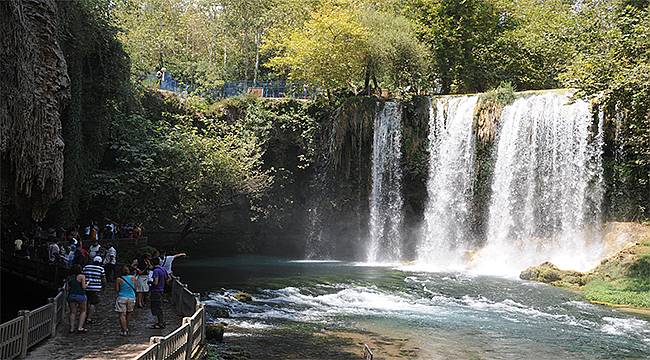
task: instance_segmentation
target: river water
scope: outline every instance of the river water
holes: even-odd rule
[[[237,257],[193,260],[189,263],[179,264],[177,271],[189,282],[191,289],[205,293],[207,309],[228,308],[230,313],[228,329],[240,332],[271,331],[288,322],[326,325],[330,328],[358,329],[399,338],[406,338],[419,349],[419,359],[650,359],[650,320],[613,309],[588,303],[578,294],[541,284],[497,277],[476,276],[460,273],[431,273],[410,271],[406,268],[367,266],[361,263],[298,261],[264,257]],[[242,303],[232,299],[232,295],[239,290],[249,292],[253,297],[252,303]]]

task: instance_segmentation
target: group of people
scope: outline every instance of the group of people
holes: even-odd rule
[[[152,254],[144,254],[135,260],[129,265],[124,265],[119,268],[119,275],[115,278],[114,287],[117,294],[114,308],[119,315],[120,335],[129,336],[129,322],[131,315],[136,307],[143,308],[148,300],[152,314],[156,317],[156,323],[151,325],[151,329],[162,329],[166,326],[163,309],[163,299],[165,291],[170,289],[173,260],[187,254],[183,253],[168,255],[156,253]],[[100,294],[108,283],[104,259],[99,255],[94,255],[92,263],[83,266],[74,263],[70,268],[70,274],[66,281],[68,288],[68,299],[70,314],[70,332],[87,333],[86,324],[92,324],[96,315],[95,307],[101,302]]]
[[[45,231],[38,225],[28,234],[24,232],[15,238],[13,251],[14,255],[31,259],[35,258],[50,262],[71,266],[76,255],[76,251],[82,242],[91,243],[101,240],[130,239],[137,239],[141,237],[143,231],[141,225],[132,223],[120,224],[108,221],[102,229],[93,221],[85,226],[73,226],[68,229],[60,228],[50,228]],[[92,254],[85,261],[90,262],[94,256]],[[108,245],[104,250],[108,250],[112,246]]]

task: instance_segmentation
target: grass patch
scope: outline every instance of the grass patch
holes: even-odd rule
[[[636,278],[622,278],[609,281],[598,280],[593,280],[586,284],[583,289],[585,296],[589,301],[600,302],[611,304],[626,305],[637,307],[643,307],[650,308],[650,279]]]

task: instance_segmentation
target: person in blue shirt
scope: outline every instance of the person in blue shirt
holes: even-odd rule
[[[115,305],[115,311],[119,313],[119,322],[121,329],[121,336],[128,336],[129,329],[128,326],[129,318],[135,307],[136,295],[136,277],[130,274],[129,267],[124,265],[121,270],[121,276],[116,279],[115,285],[115,289],[118,293]]]

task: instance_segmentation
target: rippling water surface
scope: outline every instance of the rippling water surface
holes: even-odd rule
[[[196,291],[208,292],[207,309],[228,308],[234,326],[245,329],[270,331],[284,322],[304,322],[344,328],[358,328],[397,338],[407,338],[422,350],[419,357],[429,359],[466,358],[478,355],[482,359],[650,359],[650,320],[616,310],[587,303],[577,294],[543,285],[511,279],[478,276],[456,273],[433,273],[405,271],[394,268],[332,261],[296,261],[259,257],[240,257],[196,260],[177,269]],[[239,289],[253,294],[253,303],[240,303],[231,296]]]

